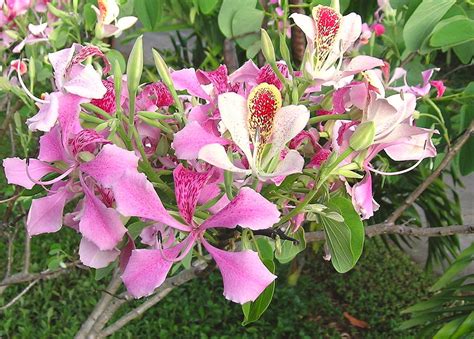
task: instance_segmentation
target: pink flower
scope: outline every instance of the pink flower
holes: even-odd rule
[[[131,294],[136,297],[140,297],[151,294],[153,290],[162,284],[173,264],[185,257],[198,241],[204,246],[217,263],[223,277],[224,285],[224,296],[228,299],[242,304],[246,302],[255,300],[258,296],[276,277],[268,271],[259,258],[256,252],[248,250],[237,252],[226,252],[211,245],[205,238],[206,231],[213,228],[234,228],[238,225],[255,230],[268,228],[278,221],[280,214],[274,205],[250,188],[242,188],[237,196],[227,205],[202,223],[198,224],[193,217],[199,196],[210,178],[210,172],[199,173],[189,170],[180,165],[173,172],[175,184],[176,199],[180,215],[185,223],[178,222],[166,211],[151,184],[146,182],[145,176],[138,174],[130,174],[125,177],[121,185],[115,187],[114,191],[117,202],[117,209],[124,215],[135,215],[160,222],[188,234],[187,238],[173,247],[154,249],[137,249],[133,251],[122,277],[124,283]],[[123,195],[122,190],[132,186],[135,191],[130,195]]]
[[[380,23],[375,23],[377,24],[372,25],[372,28],[376,36],[380,36],[384,34],[385,33],[385,29],[384,25]]]
[[[446,90],[446,86],[444,86],[444,82],[441,80],[433,80],[429,83],[432,85],[436,88],[437,92],[437,98],[439,98],[443,96]]]

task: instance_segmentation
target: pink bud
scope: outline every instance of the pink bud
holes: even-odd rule
[[[443,82],[442,80],[434,80],[430,82],[432,86],[434,86],[437,90],[437,98],[438,98],[442,97],[446,89],[446,87]]]
[[[374,31],[376,36],[380,36],[384,34],[385,32],[385,28],[383,24],[377,23],[372,26],[372,27]]]
[[[26,64],[22,61],[18,60],[13,60],[10,65],[13,70],[18,71],[19,71],[20,75],[22,75],[26,73],[27,72],[27,68]]]

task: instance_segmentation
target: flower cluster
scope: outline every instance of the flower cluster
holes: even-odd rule
[[[139,85],[143,65],[141,39],[137,41],[129,60],[127,75],[122,75],[119,66],[111,64],[99,47],[77,45],[49,54],[49,61],[54,71],[55,90],[38,99],[24,87],[40,108],[38,113],[27,120],[28,129],[41,132],[38,159],[7,158],[2,162],[8,182],[29,189],[41,184],[48,193],[33,200],[27,219],[28,236],[58,231],[63,225],[75,229],[82,238],[79,248],[80,259],[87,266],[100,269],[118,261],[125,286],[133,297],[147,296],[163,283],[173,266],[196,258],[215,261],[222,275],[225,298],[242,304],[256,299],[276,277],[263,263],[259,254],[248,242],[247,234],[269,229],[291,234],[321,214],[340,222],[345,219],[325,206],[332,195],[346,196],[362,219],[370,218],[379,207],[372,194],[372,174],[391,175],[405,173],[436,152],[431,139],[436,131],[415,126],[417,97],[428,96],[433,85],[442,96],[442,83],[430,81],[434,69],[423,73],[424,84],[417,86],[394,86],[394,82],[404,76],[405,70],[397,68],[391,78],[389,66],[382,60],[363,55],[347,58],[344,54],[363,39],[361,18],[354,13],[344,16],[331,7],[317,6],[310,17],[295,13],[291,17],[307,36],[307,49],[301,70],[295,71],[289,60],[275,61],[273,48],[264,31],[261,44],[268,63],[260,67],[250,60],[230,75],[224,64],[212,71],[190,69],[170,70],[158,54],[154,55],[162,81]],[[123,18],[116,21],[118,8],[99,1],[97,32],[102,37],[120,34],[135,19]],[[418,161],[404,171],[386,172],[377,168],[377,157],[383,152],[394,161]],[[138,234],[128,226],[137,223],[141,225]]]

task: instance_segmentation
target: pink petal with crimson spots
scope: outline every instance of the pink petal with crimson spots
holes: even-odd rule
[[[217,94],[225,93],[228,89],[228,73],[226,65],[220,65],[216,70],[208,72],[203,71],[199,70],[196,73],[198,80],[202,83],[207,84],[211,83],[214,87]]]
[[[201,148],[209,144],[216,144],[225,145],[229,142],[225,139],[217,136],[204,129],[199,123],[194,121],[195,122],[190,122],[181,130],[174,135],[172,146],[175,149],[177,158],[180,159],[190,160],[197,159]]]
[[[108,113],[114,113],[116,109],[116,105],[115,90],[114,81],[112,80],[102,80],[102,83],[106,89],[106,93],[103,97],[99,99],[95,99],[91,100],[91,104],[95,105],[103,110]]]
[[[116,201],[116,208],[119,213],[125,216],[135,216],[161,222],[176,229],[189,232],[190,228],[174,219],[166,210],[162,204],[152,184],[147,179],[145,175],[136,171],[129,170],[111,187]]]
[[[62,227],[63,213],[64,207],[71,194],[66,188],[62,188],[55,193],[33,200],[27,218],[27,232],[30,237],[34,235],[57,232]]]
[[[199,195],[208,180],[210,176],[210,172],[200,173],[184,168],[181,163],[173,172],[175,187],[175,191],[178,208],[181,215],[186,222],[191,223],[194,213]]]
[[[275,275],[271,273],[261,261],[257,252],[249,250],[238,252],[229,252],[221,250],[212,246],[202,238],[202,243],[206,249],[211,255],[216,262],[222,275],[224,287],[224,293],[225,298],[234,302],[242,304],[250,301],[254,301],[265,289],[269,285],[276,279]]]
[[[128,170],[136,170],[138,163],[138,158],[134,152],[123,149],[115,145],[108,144],[103,146],[103,147],[99,154],[92,160],[86,163],[81,164],[80,169],[91,176],[101,184],[106,187],[110,187],[115,182],[122,177],[123,174]]]
[[[173,262],[165,259],[164,256],[169,259],[176,259],[184,245],[187,241],[186,240],[171,248],[161,250],[163,251],[157,250],[137,249],[133,250],[126,267],[122,275],[122,279],[128,291],[133,297],[138,298],[149,295],[164,282]]]
[[[79,223],[79,230],[83,236],[96,245],[101,250],[112,250],[121,240],[127,230],[124,226],[119,215],[115,209],[106,207],[94,194],[84,187],[85,195],[84,210]]]
[[[27,167],[26,160],[22,159],[15,157],[17,158],[7,158],[3,160],[3,166],[5,171],[5,175],[9,184],[13,184],[21,186],[27,189],[31,189],[35,184],[29,177],[26,170]],[[35,159],[29,159],[28,172],[31,178],[35,180],[39,180],[45,175],[57,171],[54,167]]]
[[[249,187],[243,187],[230,203],[217,213],[206,220],[201,226],[202,229],[217,228],[233,228],[239,225],[245,228],[249,228],[253,230],[257,230],[269,228],[274,224],[279,221],[280,213],[275,205]]]
[[[79,248],[79,254],[81,262],[85,265],[93,268],[98,269],[106,267],[117,258],[120,252],[115,249],[102,251],[93,243],[89,241],[85,238],[82,238]]]

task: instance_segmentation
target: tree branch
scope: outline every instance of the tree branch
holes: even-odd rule
[[[387,234],[396,234],[421,237],[434,237],[447,236],[457,234],[474,234],[474,225],[456,225],[444,227],[425,228],[401,225],[395,225],[391,223],[382,223],[365,227],[365,235],[370,238],[378,235]],[[321,241],[325,239],[325,235],[324,231],[319,231],[315,232],[308,232],[305,236],[307,242]]]
[[[403,204],[398,207],[386,221],[388,223],[394,224],[395,222],[415,201],[432,183],[441,173],[449,164],[454,157],[461,149],[464,144],[468,141],[470,137],[474,132],[474,121],[472,121],[470,125],[466,130],[459,138],[453,146],[448,152],[445,156],[443,160],[436,169],[432,172],[430,176],[419,185],[406,199]]]
[[[34,280],[21,292],[9,302],[0,308],[0,313],[5,311],[7,309],[13,305],[19,300],[21,299],[21,297],[27,293],[40,279],[35,279],[37,280]]]

